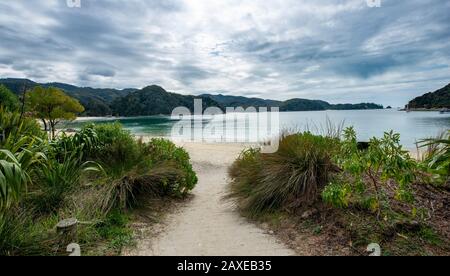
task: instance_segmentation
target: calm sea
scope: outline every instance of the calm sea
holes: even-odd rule
[[[439,112],[405,112],[394,110],[354,110],[350,111],[325,111],[303,112],[286,112],[280,113],[280,126],[284,129],[309,130],[313,132],[322,133],[326,130],[329,123],[335,126],[343,124],[345,127],[352,126],[356,129],[360,140],[365,141],[374,136],[378,137],[382,136],[385,131],[393,130],[401,135],[401,141],[404,146],[410,149],[414,149],[416,141],[438,135],[442,131],[450,129],[450,114],[439,114]],[[81,119],[73,123],[62,126],[68,128],[78,128],[87,123],[104,123],[114,121],[118,121],[123,124],[125,128],[129,130],[136,135],[145,135],[165,137],[169,137],[172,132],[172,127],[179,121],[171,119],[169,116],[153,116],[149,117],[117,118],[105,118]],[[225,118],[217,116],[212,119],[204,120],[203,127],[220,126]],[[252,127],[244,124],[237,124],[237,128],[246,128],[247,133],[252,131]],[[245,115],[237,115],[238,120],[244,120]]]

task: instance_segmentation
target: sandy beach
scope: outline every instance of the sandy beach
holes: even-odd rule
[[[252,255],[265,256],[295,255],[295,253],[269,233],[249,222],[238,214],[230,202],[223,200],[227,186],[227,168],[247,145],[241,144],[215,144],[193,143],[176,143],[180,146],[183,146],[190,154],[194,168],[198,175],[199,181],[196,187],[192,192],[193,198],[184,206],[168,216],[163,223],[161,232],[157,236],[145,235],[138,240],[137,246],[127,251],[125,255],[164,256],[246,256]]]

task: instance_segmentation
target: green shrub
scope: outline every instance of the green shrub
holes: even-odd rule
[[[320,192],[329,181],[332,174],[339,169],[332,163],[332,154],[337,151],[339,144],[337,139],[315,135],[307,132],[291,135],[284,135],[280,138],[279,149],[275,154],[264,154],[256,150],[246,150],[230,168],[229,174],[232,179],[230,196],[238,198],[240,207],[251,214],[257,214],[265,210],[276,210],[284,207],[293,208],[316,201]]]
[[[34,201],[39,211],[46,212],[54,212],[58,210],[66,196],[72,192],[80,186],[80,181],[83,175],[88,172],[98,172],[101,170],[97,164],[92,162],[87,162],[83,163],[77,152],[74,152],[65,156],[61,162],[57,160],[47,158],[37,171],[38,181],[37,180],[39,193],[34,197]]]
[[[30,141],[36,138],[45,139],[46,135],[41,129],[38,123],[33,119],[25,116],[21,116],[19,112],[11,112],[6,110],[2,107],[0,107],[0,147],[8,149],[12,148],[18,140],[26,138]]]
[[[94,155],[94,156],[108,171],[108,173],[119,176],[132,169],[142,161],[139,145],[129,131],[123,129],[123,128],[118,122],[113,124],[109,124],[95,125],[94,127],[100,147]]]
[[[190,162],[190,157],[186,150],[181,147],[178,147],[170,141],[165,139],[152,139],[146,147],[145,153],[155,166],[169,167],[173,167],[172,171],[179,171],[177,181],[167,184],[170,191],[169,193],[173,195],[181,196],[185,195],[194,188],[198,181],[197,175],[194,171]]]
[[[8,89],[3,85],[0,85],[0,106],[4,107],[6,110],[13,111],[17,111],[19,108],[19,101],[16,95],[14,94]]]
[[[79,155],[83,156],[84,159],[88,159],[93,156],[101,150],[103,145],[98,136],[95,126],[91,124],[83,128],[72,136],[68,136],[63,133],[61,136],[51,142],[51,144],[57,156],[62,157],[60,156],[76,152]]]
[[[350,195],[351,190],[349,186],[344,184],[343,186],[341,183],[331,182],[330,184],[326,186],[322,193],[322,199],[326,202],[336,207],[341,208],[349,207]]]
[[[27,186],[32,183],[32,179],[30,176],[34,173],[36,168],[35,164],[45,157],[42,153],[33,151],[32,146],[28,147],[32,149],[22,148],[21,151],[13,152],[4,149],[0,150],[0,213],[4,210],[10,207],[21,200],[24,197],[27,190]]]
[[[408,151],[404,150],[400,144],[400,135],[392,132],[386,132],[382,139],[374,138],[371,139],[367,150],[359,150],[355,132],[353,128],[344,129],[344,136],[340,153],[336,155],[335,161],[343,168],[342,180],[338,181],[325,190],[324,199],[328,202],[336,204],[336,201],[328,194],[334,190],[338,195],[344,191],[351,204],[369,208],[373,211],[377,210],[379,212],[383,206],[389,207],[389,198],[387,194],[388,190],[387,184],[390,180],[395,182],[395,198],[400,201],[411,203],[413,200],[413,195],[410,186],[416,178],[417,168],[417,164],[410,156]]]

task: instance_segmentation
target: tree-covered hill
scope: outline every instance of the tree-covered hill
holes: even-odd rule
[[[24,90],[29,90],[37,86],[50,87],[55,87],[61,89],[70,96],[78,99],[85,108],[86,109],[83,115],[88,116],[105,116],[113,114],[110,108],[110,105],[115,98],[125,96],[132,92],[136,91],[136,89],[126,89],[122,90],[114,89],[99,89],[87,87],[78,87],[73,85],[62,83],[39,83],[26,79],[17,79],[10,78],[6,79],[0,79],[0,84],[2,84],[14,93],[18,95],[22,94]]]
[[[136,91],[124,97],[115,98],[111,106],[114,115],[123,116],[143,116],[158,115],[162,114],[166,115],[171,114],[174,109],[178,107],[188,107],[193,113],[194,109],[194,99],[202,99],[203,109],[209,107],[218,107],[223,109],[219,103],[207,97],[200,96],[198,97],[182,95],[174,93],[168,92],[159,86],[154,85],[143,88],[142,90]]]
[[[132,89],[100,89],[88,87],[80,87],[68,84],[55,82],[51,83],[39,83],[26,79],[0,79],[0,85],[2,84],[16,94],[21,95],[24,90],[29,90],[37,86],[50,87],[55,87],[61,89],[70,96],[76,98],[85,108],[84,116],[107,116],[111,115],[128,116],[141,116],[165,114],[166,115],[171,114],[173,109],[180,106],[188,107],[192,112],[194,103],[194,98],[202,98],[204,107],[216,106],[224,110],[225,107],[242,107],[246,108],[252,106],[257,108],[262,107],[279,107],[281,111],[307,111],[330,110],[373,109],[382,109],[383,106],[371,103],[351,104],[331,104],[325,101],[304,99],[291,99],[283,102],[274,100],[257,98],[251,98],[240,96],[217,95],[205,94],[198,96],[189,96],[168,92],[161,87],[155,85],[146,87],[142,90]]]
[[[408,105],[410,109],[433,109],[446,108],[450,108],[450,83],[448,85],[434,92],[430,92],[422,96],[418,97],[411,101]]]
[[[240,106],[245,108],[250,106],[259,107],[279,107],[281,111],[309,111],[332,110],[343,110],[366,109],[383,109],[383,106],[372,103],[346,104],[331,104],[325,101],[304,99],[292,99],[285,101],[279,101],[256,98],[249,98],[238,96],[232,96],[216,95],[204,94],[203,96],[209,97],[226,107],[236,107]]]
[[[249,98],[241,96],[231,96],[219,94],[217,95],[207,94],[203,94],[202,96],[211,98],[212,99],[220,103],[224,106],[229,107],[235,107],[240,106],[245,108],[250,107],[278,107],[283,103],[280,101],[263,99],[259,98]]]

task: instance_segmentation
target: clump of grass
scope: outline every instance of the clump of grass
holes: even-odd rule
[[[296,134],[285,134],[280,138],[279,149],[275,154],[265,154],[255,149],[244,151],[230,169],[229,174],[232,179],[230,197],[237,198],[239,207],[254,216],[264,211],[285,208],[296,208],[306,204],[310,204],[317,200],[322,189],[329,181],[332,173],[339,169],[332,163],[332,154],[336,151],[339,144],[338,140],[329,137],[319,136],[307,132]]]
[[[450,130],[442,133],[437,137],[421,141],[418,145],[422,148],[424,148],[427,150],[423,156],[423,163],[427,171],[433,174],[433,182],[439,184],[443,183],[444,184],[450,185]]]
[[[170,163],[166,163],[164,164],[160,164],[154,168],[149,170],[145,174],[137,173],[134,171],[129,173],[120,179],[114,180],[111,183],[100,188],[103,195],[98,202],[100,211],[107,212],[115,208],[124,209],[136,206],[138,202],[139,197],[153,198],[157,198],[165,196],[170,196],[174,195],[175,187],[185,177],[183,172]]]

